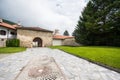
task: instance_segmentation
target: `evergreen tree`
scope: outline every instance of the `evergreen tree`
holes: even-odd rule
[[[69,36],[69,34],[67,30],[65,30],[65,33],[64,31],[63,35],[68,36]]]
[[[120,8],[119,4],[120,6],[120,1],[118,0],[90,0],[82,13],[82,16],[80,16],[80,21],[79,19],[78,24],[75,30],[74,31],[73,35],[74,35],[77,42],[80,43],[87,45],[115,45],[120,46]]]

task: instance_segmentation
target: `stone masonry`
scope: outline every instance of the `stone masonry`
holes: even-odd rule
[[[6,40],[8,39],[4,38],[0,38],[0,47],[6,47]]]
[[[21,40],[20,41],[20,46],[23,47],[33,47],[33,39],[35,39],[37,37],[41,39],[42,41],[42,46],[52,46],[52,39],[53,41],[52,36],[52,32],[43,31],[31,30],[17,29],[17,39]]]
[[[62,45],[71,46],[81,46],[77,43],[76,42],[74,37],[72,38],[68,38],[64,39]]]

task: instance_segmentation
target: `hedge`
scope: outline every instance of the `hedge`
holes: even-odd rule
[[[20,45],[20,40],[18,39],[8,39],[6,42],[6,47],[19,47]]]

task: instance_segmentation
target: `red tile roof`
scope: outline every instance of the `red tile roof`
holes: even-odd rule
[[[71,38],[75,38],[72,36],[67,36],[59,35],[55,35],[54,34],[53,39],[64,39]]]
[[[18,29],[31,30],[39,31],[48,32],[54,32],[52,31],[38,27],[17,27],[17,29]]]
[[[48,30],[38,27],[18,27],[17,25],[13,25],[3,22],[2,23],[1,21],[0,26],[12,29],[20,29],[33,30],[41,31],[48,32],[54,32],[49,30]]]
[[[2,22],[2,24],[0,21],[0,26],[1,26],[12,29],[16,29],[16,26],[11,25],[7,23]]]

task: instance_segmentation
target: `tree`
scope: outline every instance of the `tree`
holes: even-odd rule
[[[69,36],[69,34],[67,30],[65,30],[65,33],[64,31],[63,35],[68,36]]]
[[[77,42],[80,43],[84,44],[85,45],[113,45],[120,46],[120,8],[119,4],[120,6],[120,1],[118,0],[90,0],[82,13],[82,16],[80,16],[80,20],[79,20],[75,30],[74,29],[73,35],[74,35]]]

